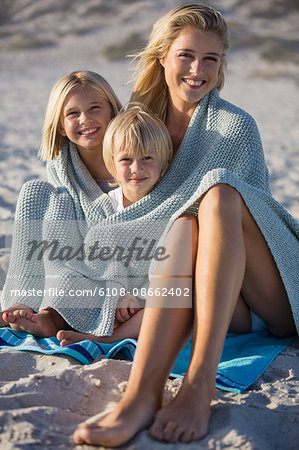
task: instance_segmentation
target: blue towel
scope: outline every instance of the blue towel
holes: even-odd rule
[[[216,377],[216,386],[223,390],[241,393],[254,383],[280,351],[290,344],[294,338],[276,338],[266,330],[252,333],[238,335],[232,334],[227,335]],[[88,340],[62,347],[56,337],[46,338],[36,338],[31,334],[15,331],[10,328],[1,328],[0,333],[0,348],[35,351],[46,354],[57,354],[70,356],[85,364],[90,364],[102,355],[106,358],[114,358],[121,352],[128,360],[132,361],[137,344],[136,340],[128,339],[112,344],[105,344],[94,342]],[[187,370],[191,353],[191,340],[181,352],[174,366],[170,376],[183,378]]]

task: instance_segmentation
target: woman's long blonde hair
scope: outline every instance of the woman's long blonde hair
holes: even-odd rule
[[[220,90],[224,84],[224,71],[226,67],[226,56],[225,52],[229,47],[229,38],[227,26],[220,12],[209,6],[198,4],[187,4],[178,7],[168,13],[155,23],[148,43],[145,49],[136,54],[133,60],[139,59],[137,71],[139,71],[131,98],[131,101],[141,102],[162,120],[165,122],[168,102],[168,89],[165,81],[164,70],[159,60],[165,57],[172,43],[178,36],[184,27],[190,26],[203,31],[211,31],[218,35],[223,41],[223,53],[216,87]]]
[[[75,71],[65,76],[58,81],[53,88],[50,94],[44,122],[41,145],[39,153],[42,160],[54,160],[60,152],[64,143],[67,138],[63,136],[59,133],[58,129],[62,114],[64,104],[69,93],[78,87],[89,87],[99,92],[111,106],[111,117],[116,116],[121,107],[121,105],[116,95],[110,85],[103,77],[96,73],[91,71]]]

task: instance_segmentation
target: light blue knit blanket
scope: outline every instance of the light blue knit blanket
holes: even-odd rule
[[[103,335],[112,334],[116,303],[121,288],[127,291],[144,285],[155,268],[156,261],[125,259],[117,264],[115,260],[89,256],[91,251],[105,253],[105,248],[126,248],[137,238],[140,243],[153,238],[157,246],[176,218],[193,205],[196,211],[196,201],[211,187],[219,183],[226,183],[236,188],[240,193],[263,234],[274,257],[287,291],[298,331],[299,326],[298,270],[299,266],[299,225],[271,195],[262,146],[257,126],[250,115],[219,97],[218,92],[215,88],[200,102],[193,115],[179,151],[161,182],[150,194],[121,212],[115,213],[109,197],[100,190],[82,162],[74,145],[69,142],[56,160],[48,164],[49,183],[35,180],[24,184],[18,200],[10,265],[1,301],[2,309],[18,301],[28,304],[35,309],[51,306],[57,310],[71,326],[79,331]],[[37,247],[42,241],[45,252],[41,254],[41,245]]]

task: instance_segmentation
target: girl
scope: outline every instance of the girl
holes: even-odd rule
[[[201,439],[207,434],[210,414],[210,404],[215,392],[216,372],[228,327],[234,332],[249,332],[252,328],[251,311],[261,318],[269,329],[277,336],[293,335],[299,329],[298,304],[298,271],[299,237],[298,224],[271,196],[261,142],[255,122],[248,114],[220,98],[218,93],[223,85],[228,45],[228,30],[221,14],[208,6],[190,3],[172,10],[155,24],[148,45],[140,54],[140,70],[131,99],[142,102],[164,121],[171,135],[175,157],[158,188],[160,193],[168,192],[168,199],[164,201],[164,208],[172,202],[179,210],[180,198],[185,195],[185,206],[189,206],[198,200],[198,244],[195,274],[195,310],[185,309],[146,308],[131,373],[125,394],[115,410],[103,417],[81,425],[74,434],[75,444],[89,443],[113,447],[123,444],[144,428],[150,428],[151,437],[163,441],[185,443]],[[172,365],[190,332],[193,338],[193,351],[189,367],[177,396],[170,404],[162,408],[164,386]],[[154,286],[168,286],[166,278],[153,277]]]
[[[99,196],[111,189],[110,185],[113,179],[103,163],[102,146],[105,131],[110,121],[120,111],[121,105],[110,85],[101,76],[94,72],[82,71],[73,72],[59,80],[52,89],[49,100],[45,118],[40,153],[44,160],[51,161],[48,165],[50,182],[53,167],[61,172],[55,174],[54,185],[57,185],[57,178],[61,177],[60,185],[68,188],[73,196],[79,198],[75,191],[82,189],[83,194],[91,195],[89,191],[94,190]],[[41,303],[38,298],[31,298],[27,297],[25,303],[22,297],[17,299],[12,297],[10,288],[19,286],[12,286],[9,280],[11,269],[1,299],[2,307],[6,309],[1,313],[0,326],[10,326],[15,330],[29,332],[39,337],[47,337],[52,336],[67,325],[66,321],[56,309],[51,307],[51,299],[45,299]],[[40,193],[38,199],[40,206],[40,212],[38,205],[36,214],[30,217],[31,226],[36,220],[38,229],[44,226],[41,211],[43,207],[42,199],[52,190],[48,183],[38,182]],[[74,173],[66,173],[68,158],[75,158],[77,170],[83,172],[82,187],[72,182],[71,177]],[[23,194],[32,182],[26,184],[22,189],[17,210],[16,221],[20,220],[20,205]],[[21,255],[28,241],[23,237],[19,245]],[[30,197],[24,194],[24,203],[32,205]],[[19,269],[22,278],[22,272],[27,270],[28,277],[32,278],[32,274],[24,267]],[[54,220],[68,219],[66,215],[57,215]],[[12,255],[12,265],[17,264]],[[86,183],[92,186],[87,190]],[[31,287],[35,286],[34,280]],[[33,311],[40,309],[37,313]]]

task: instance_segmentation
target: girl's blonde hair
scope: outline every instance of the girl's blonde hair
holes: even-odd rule
[[[227,26],[220,12],[209,6],[198,4],[187,4],[178,7],[168,13],[155,23],[148,43],[145,49],[135,55],[133,60],[140,59],[137,68],[139,71],[131,98],[132,101],[137,101],[144,104],[163,121],[165,122],[168,102],[168,89],[165,81],[164,70],[160,62],[161,58],[165,58],[172,43],[178,36],[184,27],[191,26],[202,31],[209,31],[213,32],[219,36],[223,42],[223,52],[216,86],[220,91],[224,84],[224,71],[226,67],[226,56],[225,52],[229,47],[229,36]]]
[[[157,117],[148,112],[143,104],[135,103],[130,103],[127,108],[118,114],[109,124],[106,131],[103,142],[103,157],[105,165],[108,171],[116,178],[116,173],[114,159],[115,155],[120,151],[127,150],[129,157],[135,155],[139,157],[144,157],[148,155],[150,147],[156,151],[157,157],[161,165],[161,172],[160,177],[163,176],[167,168],[172,157],[172,142],[168,131],[164,123]]]
[[[53,88],[50,94],[44,122],[41,145],[39,153],[40,157],[44,160],[54,160],[60,152],[64,143],[67,138],[61,135],[58,130],[65,101],[70,92],[79,87],[89,87],[99,92],[111,106],[111,117],[113,118],[122,107],[115,93],[107,81],[97,73],[89,71],[75,71],[65,76],[58,81]]]

